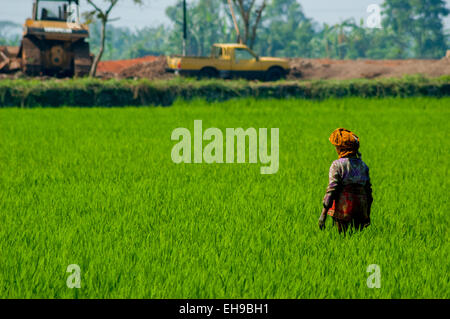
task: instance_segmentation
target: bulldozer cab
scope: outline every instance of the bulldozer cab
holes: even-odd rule
[[[79,23],[79,0],[35,0],[33,7],[33,20],[40,21],[57,21],[64,22]]]

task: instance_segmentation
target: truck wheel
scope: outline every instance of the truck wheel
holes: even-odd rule
[[[266,81],[277,81],[283,78],[285,78],[285,73],[281,68],[277,67],[272,67],[274,68],[270,68],[266,73],[265,78]]]
[[[217,71],[215,69],[211,68],[208,67],[201,70],[199,74],[199,78],[205,78],[207,79],[216,78],[218,75]]]

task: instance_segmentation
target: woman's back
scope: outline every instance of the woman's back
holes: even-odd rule
[[[336,184],[344,186],[350,184],[357,184],[366,185],[370,181],[369,174],[369,169],[367,166],[360,158],[345,157],[335,160],[332,164],[330,170],[330,182],[333,178]]]

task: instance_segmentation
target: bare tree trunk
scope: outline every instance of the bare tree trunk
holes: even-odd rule
[[[102,19],[101,36],[101,44],[99,52],[95,57],[89,74],[90,77],[95,77],[97,69],[98,64],[101,59],[102,55],[103,55],[106,37],[106,25],[107,21],[106,19]]]
[[[257,15],[256,18],[255,22],[253,26],[252,33],[250,41],[250,48],[253,49],[254,44],[256,37],[256,31],[261,19],[262,15],[262,13],[266,5],[266,1],[264,0],[260,7],[256,12]]]
[[[240,12],[243,22],[244,30],[243,43],[247,44],[248,38],[249,40],[250,19],[250,14],[255,1],[256,0],[251,0],[251,2],[249,6],[246,11],[244,4],[244,0],[237,0]]]
[[[244,28],[243,43],[247,44],[251,48],[253,47],[256,37],[256,31],[262,17],[262,13],[266,5],[266,0],[264,0],[260,7],[256,11],[256,17],[252,27],[251,26],[251,16],[252,10],[255,4],[255,0],[250,0],[247,9],[245,5],[244,0],[233,0],[235,4],[239,7],[240,13],[243,23]]]
[[[241,38],[239,29],[233,7],[231,1],[232,0],[228,0],[228,2],[231,14],[231,18],[233,22],[237,36],[237,43],[242,43],[242,38]]]
[[[100,8],[91,0],[86,0],[95,10],[91,12],[91,15],[97,13],[97,15],[101,20],[102,24],[101,33],[101,44],[99,52],[95,58],[91,67],[89,74],[90,77],[94,77],[96,74],[97,67],[100,60],[103,54],[104,50],[105,43],[106,37],[106,25],[109,19],[109,15],[114,6],[117,4],[118,0],[109,0],[109,5],[108,9],[104,11]],[[141,3],[141,0],[134,0],[135,3]]]

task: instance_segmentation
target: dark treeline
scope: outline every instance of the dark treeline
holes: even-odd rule
[[[334,25],[320,24],[305,15],[299,1],[293,0],[267,0],[253,38],[251,32],[246,42],[259,54],[265,56],[350,59],[364,58],[375,59],[442,58],[450,41],[449,30],[444,30],[443,19],[450,14],[444,0],[386,0],[381,8],[381,28],[368,28],[365,21],[346,20]],[[108,24],[106,47],[103,60],[134,58],[149,55],[181,54],[182,46],[182,9],[180,0],[178,5],[167,7],[166,14],[172,22],[169,26],[163,25],[132,30],[127,28],[119,28]],[[188,2],[187,14],[188,28],[187,53],[191,55],[208,55],[211,44],[218,42],[236,42],[237,38],[228,5],[226,0],[197,0]],[[100,39],[100,23],[93,23],[91,27],[91,47],[94,52],[98,50]],[[249,20],[250,26],[254,26],[258,8],[255,4]],[[6,43],[5,36],[0,31],[0,44],[9,44],[19,41],[15,38]],[[236,12],[240,27],[241,33],[245,30],[238,6]],[[252,0],[242,1],[244,6]]]

